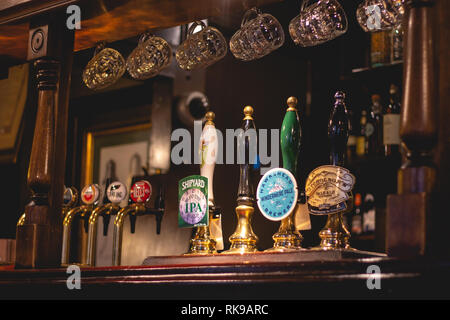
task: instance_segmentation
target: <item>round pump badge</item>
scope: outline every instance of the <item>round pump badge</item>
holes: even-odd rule
[[[126,186],[122,183],[118,181],[115,181],[109,185],[106,192],[107,192],[107,196],[108,200],[112,203],[119,203],[123,201],[126,197],[127,195],[127,191]]]
[[[294,209],[297,203],[298,192],[295,177],[288,170],[281,168],[274,168],[265,173],[258,185],[257,192],[257,200],[258,206],[262,214],[268,219],[274,221],[278,221],[288,216]]]
[[[150,198],[152,193],[152,189],[151,185],[148,181],[144,180],[142,180],[133,184],[130,191],[130,196],[132,200],[136,203],[142,203],[148,201]]]
[[[99,200],[100,196],[100,190],[98,186],[94,184],[91,184],[84,187],[81,193],[81,198],[83,203],[87,205],[89,205],[93,204]]]
[[[204,217],[207,211],[208,202],[204,193],[199,189],[192,188],[184,192],[179,202],[179,210],[181,218],[187,223],[193,225],[198,224]]]

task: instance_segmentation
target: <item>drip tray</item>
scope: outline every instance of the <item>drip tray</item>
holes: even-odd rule
[[[363,251],[353,249],[325,250],[303,249],[305,250],[290,252],[261,252],[242,254],[216,254],[194,255],[166,256],[152,256],[145,259],[142,265],[153,266],[162,266],[181,265],[185,266],[192,265],[211,265],[234,264],[255,264],[278,263],[290,263],[328,261],[336,261],[346,259],[378,258],[387,257],[387,255],[382,253]]]

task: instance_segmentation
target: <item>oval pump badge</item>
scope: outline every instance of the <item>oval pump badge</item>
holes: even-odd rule
[[[297,203],[298,192],[296,180],[292,173],[286,169],[280,168],[274,168],[265,173],[258,184],[257,191],[257,204],[262,214],[268,219],[274,221],[278,221],[288,216],[294,209]]]
[[[95,184],[91,184],[84,187],[81,193],[81,198],[83,203],[87,205],[91,205],[98,201],[100,197],[100,191],[99,187]]]
[[[107,192],[107,197],[110,202],[114,204],[117,204],[123,201],[127,196],[127,189],[125,185],[119,181],[115,181],[110,184],[107,189],[106,194]]]
[[[148,201],[150,198],[152,193],[152,189],[151,185],[148,181],[144,180],[142,180],[133,184],[130,191],[130,196],[133,202],[138,203],[142,203]]]

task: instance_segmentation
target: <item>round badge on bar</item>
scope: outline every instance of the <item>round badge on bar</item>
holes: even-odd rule
[[[115,181],[110,184],[107,189],[106,194],[107,192],[107,197],[110,202],[114,204],[117,204],[121,202],[126,199],[127,195],[127,189],[125,185],[119,181]]]
[[[81,196],[82,202],[87,205],[91,205],[97,202],[100,197],[100,188],[95,184],[91,184],[86,186],[82,189]]]
[[[287,217],[294,209],[297,203],[298,192],[296,180],[290,171],[282,168],[274,168],[265,173],[258,185],[257,190],[257,204],[262,214],[268,219],[274,221],[279,221]]]
[[[130,196],[133,202],[137,203],[141,203],[146,202],[150,199],[152,192],[152,188],[151,184],[147,181],[146,180],[142,180],[137,182],[131,187],[130,194]]]
[[[70,207],[74,205],[78,200],[78,195],[77,190],[73,187],[65,187],[65,190],[63,196],[63,206],[66,207]]]

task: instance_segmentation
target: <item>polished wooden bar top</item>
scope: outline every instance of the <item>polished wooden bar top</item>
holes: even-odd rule
[[[0,267],[0,299],[9,299],[36,298],[41,299],[165,299],[275,299],[374,298],[386,299],[393,298],[449,298],[450,294],[447,289],[450,282],[450,262],[426,258],[403,259],[383,257],[370,257],[364,254],[356,255],[343,254],[339,259],[329,259],[311,260],[296,257],[291,253],[259,253],[242,256],[238,255],[193,257],[186,256],[168,257],[148,257],[145,262],[153,265],[110,267],[81,267],[81,290],[67,288],[68,273],[66,268],[48,269],[18,270],[11,266]],[[374,283],[373,268],[380,270],[380,289],[368,289],[368,282]]]

